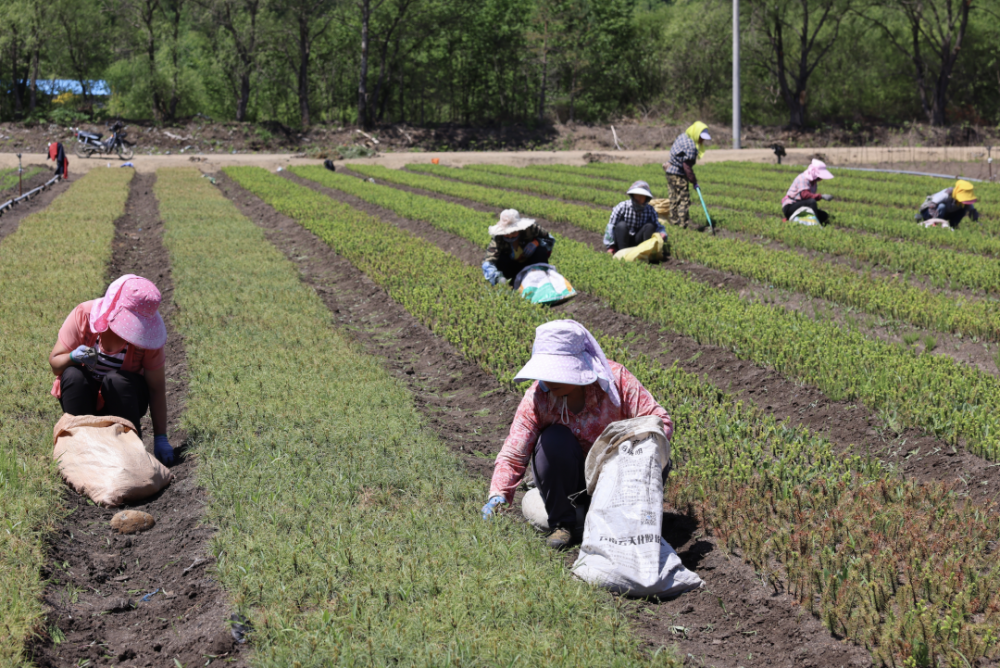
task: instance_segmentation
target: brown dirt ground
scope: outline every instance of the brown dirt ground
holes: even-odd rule
[[[14,206],[0,215],[0,240],[15,231],[23,218],[46,207],[76,179],[76,175],[70,175],[68,180],[56,182],[53,186]],[[32,177],[24,182],[24,193],[43,184],[54,176],[53,171],[47,170]],[[4,202],[18,193],[15,185],[13,193],[9,190],[0,195],[0,202]]]
[[[65,502],[72,512],[51,541],[46,576],[50,580],[44,596],[50,626],[58,626],[66,638],[59,645],[40,639],[31,646],[34,663],[42,668],[73,665],[110,665],[144,667],[204,666],[225,659],[228,665],[246,665],[226,621],[233,610],[226,595],[210,575],[214,559],[209,548],[213,529],[200,523],[207,497],[195,480],[196,458],[183,455],[187,435],[178,427],[187,391],[187,370],[183,339],[174,329],[171,316],[175,310],[169,257],[162,243],[163,225],[152,188],[155,176],[138,174],[133,181],[124,216],[117,221],[108,281],[126,273],[136,273],[155,281],[164,296],[160,311],[168,326],[167,358],[168,431],[181,459],[171,467],[176,479],[161,493],[147,500],[128,506],[152,514],[157,523],[151,530],[129,536],[118,535],[108,524],[118,510],[94,506],[89,500],[67,488]],[[143,421],[146,449],[152,450],[152,430],[148,415]],[[143,596],[158,589],[148,602],[139,601]]]
[[[777,417],[808,428],[828,438],[845,451],[853,445],[855,451],[870,454],[899,467],[903,474],[916,480],[955,483],[966,489],[970,497],[980,503],[1000,499],[1000,481],[992,463],[912,427],[894,431],[878,413],[858,403],[832,400],[817,388],[783,377],[772,369],[765,369],[740,359],[722,347],[700,344],[693,339],[661,329],[657,335],[670,354],[661,358],[667,366],[677,361],[680,368],[705,377],[718,387],[746,396]],[[770,303],[812,311],[810,300],[832,318],[846,320],[846,314],[836,305],[766,288],[741,277],[690,263],[671,260],[660,265],[665,270],[683,272],[697,280],[753,298],[766,298]],[[600,329],[610,335],[652,330],[649,324],[598,306],[610,321],[601,321]],[[543,227],[600,250],[603,246],[600,235],[570,225],[538,219]],[[479,203],[394,184],[386,185],[459,204],[480,211],[499,213]],[[584,295],[564,307],[574,311],[600,301]],[[453,235],[445,235],[452,238],[445,247],[449,251],[469,242]],[[482,255],[480,250],[478,256],[463,259],[480,264]],[[359,200],[358,208],[379,209]],[[386,220],[391,211],[377,214]],[[329,195],[335,192],[315,186]]]
[[[375,354],[386,358],[389,370],[408,384],[435,431],[450,447],[461,454],[472,475],[483,478],[484,486],[492,470],[492,460],[469,455],[470,450],[488,454],[498,452],[520,397],[501,388],[494,378],[459,356],[449,344],[433,334],[315,236],[222,176],[222,189],[300,269],[304,281],[314,287],[340,322],[352,328],[356,338]],[[677,549],[685,564],[698,572],[707,582],[706,589],[665,603],[643,603],[632,606],[634,627],[650,651],[676,644],[682,655],[688,654],[711,666],[759,665],[787,666],[870,665],[866,651],[832,637],[820,622],[798,607],[790,598],[762,584],[748,565],[723,553],[689,512],[665,507],[664,535]],[[464,240],[338,193],[338,199],[429,240],[472,265],[480,263],[483,250]],[[613,321],[621,319],[585,295],[559,308],[569,316],[600,325],[602,330],[620,334],[633,330],[635,322],[623,322],[616,328]],[[432,368],[440,361],[447,361],[448,374],[422,376],[420,370]],[[645,341],[644,352],[661,351],[660,340]],[[486,406],[489,415],[475,414]],[[576,555],[571,551],[566,560],[571,563]]]

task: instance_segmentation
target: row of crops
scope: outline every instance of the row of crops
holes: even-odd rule
[[[22,220],[18,230],[0,242],[0,455],[0,665],[19,665],[25,639],[35,632],[44,612],[40,602],[43,584],[40,574],[45,560],[45,538],[63,516],[59,500],[63,488],[51,462],[53,426],[61,413],[58,404],[49,394],[53,378],[46,361],[64,318],[77,304],[104,291],[106,266],[110,258],[115,219],[124,213],[132,170],[95,170],[77,182],[45,209]]]
[[[944,486],[909,483],[875,461],[845,455],[815,435],[780,424],[765,412],[675,368],[666,369],[629,350],[622,340],[600,337],[610,356],[627,365],[671,412],[678,424],[674,447],[683,465],[669,492],[669,500],[680,507],[693,503],[727,544],[765,575],[781,581],[833,630],[867,646],[881,663],[897,666],[908,657],[939,657],[948,662],[994,654],[999,570],[988,553],[998,528],[996,516],[968,506],[964,498]],[[477,271],[440,249],[305,187],[252,167],[226,170],[240,184],[304,225],[383,287],[397,301],[504,383],[526,358],[533,326],[554,315],[485,285]],[[556,245],[560,268],[571,266],[591,293],[601,282],[618,285],[619,292],[607,301],[631,308],[627,293],[676,295],[692,321],[699,318],[696,301],[712,300],[704,309],[725,314],[724,292],[700,292],[689,302],[682,292],[699,286],[659,283],[668,273],[652,267],[586,264],[591,258],[605,259],[586,246],[561,238]],[[410,217],[482,243],[486,216],[453,204],[313,168],[297,168],[298,174]],[[781,310],[760,311],[779,318]],[[799,329],[783,332],[794,340]],[[584,269],[603,272],[591,278]]]

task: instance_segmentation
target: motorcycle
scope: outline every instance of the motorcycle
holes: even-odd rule
[[[103,133],[94,133],[85,131],[78,128],[73,129],[77,142],[75,149],[76,155],[81,158],[88,158],[95,154],[106,155],[116,154],[120,160],[130,160],[134,155],[134,149],[135,143],[126,140],[127,133],[124,126],[120,121],[116,121],[111,127],[111,134],[107,139],[102,141]]]

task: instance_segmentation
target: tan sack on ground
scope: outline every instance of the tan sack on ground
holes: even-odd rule
[[[666,198],[662,198],[660,199],[653,199],[648,203],[656,210],[658,218],[661,222],[665,223],[669,222],[670,204],[670,200]]]
[[[64,414],[55,426],[53,457],[57,460],[61,474],[76,491],[87,495],[98,505],[115,506],[149,497],[167,486],[173,478],[172,472],[146,451],[132,424],[127,420],[114,416],[102,417],[88,415],[76,416]]]

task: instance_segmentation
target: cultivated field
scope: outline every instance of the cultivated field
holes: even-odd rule
[[[278,174],[255,166],[230,166],[208,178],[190,166],[136,175],[129,169],[94,169],[0,240],[0,622],[0,665],[447,665],[994,666],[1000,654],[1000,517],[994,504],[1000,488],[1000,186],[976,183],[982,218],[955,231],[921,228],[912,217],[924,196],[949,184],[943,179],[842,171],[829,183],[831,224],[822,230],[781,222],[779,201],[799,168],[722,162],[696,168],[717,234],[669,228],[672,259],[659,265],[617,263],[604,254],[601,239],[610,209],[640,177],[661,197],[667,188],[659,165],[409,166],[401,171],[368,164],[330,170],[300,165]],[[669,602],[632,601],[583,585],[567,569],[574,557],[550,552],[514,509],[490,524],[479,519],[493,463],[521,394],[511,379],[530,354],[535,326],[565,316],[579,320],[597,335],[609,357],[628,367],[675,418],[674,471],[665,489],[664,534],[707,587]],[[58,414],[46,360],[60,322],[75,304],[102,294],[108,280],[128,271],[146,275],[164,290],[170,345],[171,429],[184,455],[171,488],[142,508],[164,518],[153,530],[123,541],[106,527],[112,511],[88,506],[62,490],[50,461],[50,428]],[[542,309],[485,282],[479,269],[491,225],[505,207],[536,219],[558,239],[551,260],[582,294],[566,305]],[[246,645],[233,642],[228,616],[250,633]],[[695,194],[692,217],[705,222]]]

